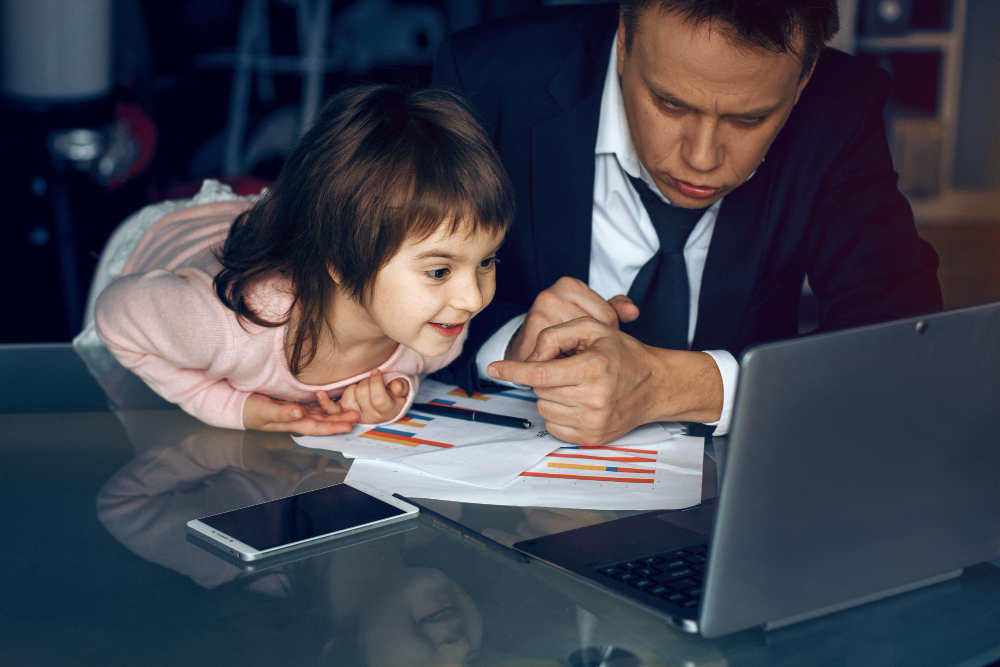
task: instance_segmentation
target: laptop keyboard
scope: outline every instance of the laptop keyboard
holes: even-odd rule
[[[598,573],[624,583],[647,595],[679,608],[691,610],[699,605],[702,591],[703,574],[708,554],[708,545],[701,544],[607,565],[596,568]]]

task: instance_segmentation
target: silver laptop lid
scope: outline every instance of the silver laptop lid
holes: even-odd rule
[[[933,577],[1000,555],[1000,303],[765,345],[744,355],[701,612],[701,633],[714,636],[815,611]]]

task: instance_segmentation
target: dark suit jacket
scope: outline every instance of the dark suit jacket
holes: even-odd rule
[[[810,82],[753,178],[724,197],[707,256],[692,350],[727,349],[736,356],[755,343],[796,335],[802,280],[807,275],[818,301],[820,329],[829,330],[940,310],[936,254],[916,233],[910,205],[897,188],[881,113],[888,94],[888,75],[842,52],[828,49],[821,54]],[[463,355],[449,368],[452,380],[468,388],[479,387],[473,359],[482,342],[513,316],[527,311],[537,294],[565,275],[587,281],[589,272],[596,139],[602,90],[618,19],[617,4],[559,7],[459,32],[442,43],[434,70],[434,82],[467,96],[491,135],[513,182],[517,211],[514,227],[499,255],[496,300],[473,321]]]

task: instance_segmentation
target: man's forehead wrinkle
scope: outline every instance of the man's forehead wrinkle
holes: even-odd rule
[[[743,114],[766,111],[779,106],[786,100],[785,94],[776,100],[772,96],[762,97],[765,93],[758,87],[745,88],[744,81],[733,75],[729,81],[711,81],[700,78],[696,81],[680,79],[667,84],[661,84],[645,76],[649,88],[662,97],[675,99],[699,111],[710,111],[715,115]]]
[[[699,31],[664,31],[661,40],[649,40],[639,46],[642,76],[653,91],[666,97],[672,97],[698,110],[719,114],[744,114],[768,111],[786,102],[798,81],[798,67],[785,61],[790,54],[762,53],[759,49],[747,54],[752,57],[743,57],[743,50],[734,52],[732,44],[716,34],[714,42],[696,37]]]

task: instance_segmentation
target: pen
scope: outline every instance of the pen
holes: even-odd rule
[[[411,409],[447,417],[508,427],[528,429],[532,426],[530,421],[522,418],[502,415],[476,410],[426,403],[413,403]]]
[[[446,532],[454,535],[459,539],[481,549],[498,555],[506,559],[511,559],[519,563],[530,563],[531,559],[517,551],[508,547],[462,525],[398,493],[393,493],[392,496],[418,508],[422,516]]]

